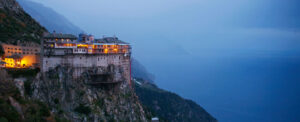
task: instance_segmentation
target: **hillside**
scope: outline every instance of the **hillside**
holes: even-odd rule
[[[177,95],[177,94],[166,91],[159,88],[155,85],[151,83],[147,82],[146,82],[142,79],[134,79],[135,83],[135,90],[141,102],[147,110],[151,111],[152,115],[155,116],[159,117],[160,119],[164,121],[177,122],[216,122],[217,120],[208,113],[200,106],[198,105],[194,102],[193,101],[184,99]]]
[[[61,33],[71,33],[76,35],[80,33],[84,32],[82,29],[76,26],[63,16],[56,12],[54,10],[43,5],[32,1],[26,0],[17,0],[19,3],[28,14],[29,14],[42,25],[46,28],[51,32],[55,30],[56,32]]]
[[[22,42],[32,42],[39,43],[42,35],[46,30],[44,27],[40,26],[38,22],[37,22],[33,19],[26,13],[23,10],[15,0],[1,0],[0,3],[0,41],[2,42],[16,44],[19,39]]]

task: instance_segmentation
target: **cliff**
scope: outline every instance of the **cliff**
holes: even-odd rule
[[[73,79],[72,74],[73,69],[70,67],[63,67],[59,66],[54,69],[44,74],[29,70],[19,71],[21,70],[15,70],[9,71],[9,76],[5,70],[0,70],[0,104],[1,108],[6,108],[0,110],[0,120],[14,121],[71,121],[77,122],[82,121],[150,121],[151,115],[145,112],[136,95],[133,89],[129,86],[127,82],[123,82],[115,84],[97,85],[91,85],[91,76],[89,71],[83,73],[83,75],[79,78]],[[119,72],[117,69],[113,73]],[[26,72],[33,72],[31,73],[24,73]]]
[[[31,86],[32,90],[32,99],[37,99],[47,103],[54,113],[61,117],[64,117],[72,121],[137,121],[147,121],[146,116],[143,109],[138,100],[134,92],[130,87],[127,82],[124,82],[116,84],[102,84],[98,86],[89,84],[93,82],[91,78],[90,72],[84,72],[80,78],[74,79],[73,80],[72,75],[73,69],[70,67],[61,67],[59,66],[45,74],[38,74],[37,79],[33,81]],[[112,74],[116,74],[120,71],[115,70]],[[102,77],[97,77],[100,79]]]

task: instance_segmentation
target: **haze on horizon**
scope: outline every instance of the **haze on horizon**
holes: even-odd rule
[[[209,0],[106,0],[33,0],[53,9],[87,32],[98,37],[115,35],[133,45],[133,56],[146,66],[148,70],[157,76],[155,82],[160,87],[178,93],[184,97],[194,100],[221,122],[240,121],[300,121],[300,98],[299,94],[300,68],[300,1],[296,0],[229,0],[223,1]]]

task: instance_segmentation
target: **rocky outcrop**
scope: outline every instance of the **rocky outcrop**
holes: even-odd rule
[[[79,78],[74,79],[72,76],[72,71],[73,71],[71,67],[63,67],[59,66],[45,74],[38,74],[37,78],[32,84],[33,93],[31,99],[36,99],[47,103],[52,110],[52,112],[59,116],[66,118],[72,121],[112,121],[110,120],[119,121],[147,121],[145,113],[142,107],[139,102],[137,97],[134,92],[128,84],[129,83],[124,82],[109,84],[104,84],[96,86],[89,84],[91,79],[91,71],[95,71],[95,68],[92,68],[83,73],[83,75]],[[118,74],[118,68],[111,68],[115,69],[112,73]]]

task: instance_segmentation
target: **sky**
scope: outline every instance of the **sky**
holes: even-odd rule
[[[179,94],[186,98],[194,100],[221,122],[259,121],[300,121],[299,115],[300,111],[299,85],[300,77],[300,0],[294,0],[180,0],[33,0],[53,9],[87,32],[97,37],[117,35],[121,40],[131,43],[133,47],[133,57],[139,60],[156,78],[155,83],[160,87]]]

